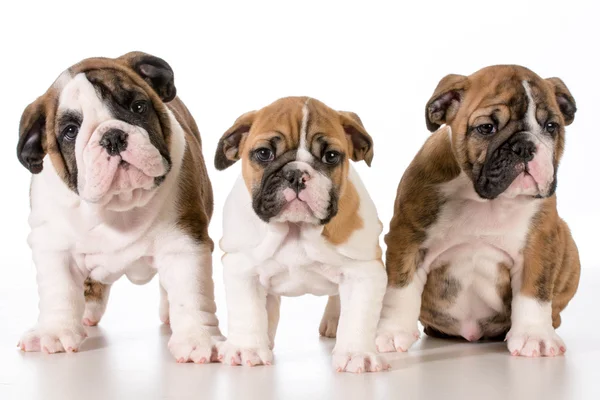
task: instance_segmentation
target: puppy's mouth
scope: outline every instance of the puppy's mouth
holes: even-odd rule
[[[85,173],[83,179],[79,179],[79,192],[82,198],[91,203],[105,204],[113,198],[118,197],[122,203],[127,203],[143,197],[142,193],[153,190],[164,181],[166,175],[170,169],[170,163],[148,139],[147,133],[138,127],[122,124],[113,123],[110,127],[96,129],[83,151],[83,169]]]

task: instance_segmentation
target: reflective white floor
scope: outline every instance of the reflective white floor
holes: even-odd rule
[[[204,365],[176,364],[165,347],[170,329],[160,325],[157,314],[158,292],[155,282],[138,288],[126,281],[119,281],[113,291],[107,314],[100,327],[88,329],[89,337],[79,353],[54,355],[22,353],[15,347],[21,332],[35,322],[37,303],[32,267],[23,268],[23,279],[0,282],[0,399],[87,399],[287,399],[417,399],[557,399],[600,399],[600,319],[599,304],[600,270],[583,270],[580,291],[563,316],[564,325],[559,332],[569,347],[566,356],[553,359],[530,359],[510,357],[503,343],[471,343],[424,338],[409,353],[388,355],[393,371],[376,374],[353,375],[336,373],[331,370],[329,354],[333,347],[333,340],[319,338],[317,330],[325,299],[312,297],[284,299],[280,329],[276,342],[275,365],[268,367],[230,367],[218,364]],[[223,302],[219,301],[221,322],[225,319]]]

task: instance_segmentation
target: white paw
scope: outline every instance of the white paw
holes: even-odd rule
[[[319,331],[320,335],[326,337],[335,339],[338,325],[339,317],[338,315],[324,315],[322,319],[320,324]]]
[[[213,361],[217,361],[216,344],[217,338],[212,338],[205,332],[197,332],[195,333],[173,333],[168,343],[168,347],[171,353],[175,358],[178,363],[182,363],[193,362],[197,364],[205,364]]]
[[[373,352],[333,352],[333,367],[338,372],[349,372],[353,373],[374,372],[378,372],[390,369],[390,365],[385,362],[382,357]]]
[[[268,347],[246,348],[248,347],[237,346],[229,341],[227,341],[217,344],[218,352],[218,360],[223,363],[234,366],[237,365],[251,366],[264,365],[271,365],[273,361],[273,353]]]
[[[85,326],[95,326],[99,323],[105,312],[106,308],[106,304],[101,302],[97,302],[93,301],[94,302],[86,302],[85,307],[84,315],[82,321]]]
[[[551,357],[563,354],[566,350],[566,346],[562,340],[551,326],[544,328],[534,326],[523,329],[513,328],[507,334],[506,339],[509,352],[514,356],[536,357],[543,356],[547,356]]]
[[[416,330],[409,331],[401,330],[389,332],[379,332],[376,339],[376,346],[378,351],[382,353],[391,352],[406,352],[420,337],[420,333],[417,328]]]
[[[81,324],[61,324],[57,323],[52,325],[39,325],[23,334],[17,346],[23,351],[30,352],[38,352],[42,351],[48,354],[63,352],[78,352],[80,345],[87,336],[86,332]]]

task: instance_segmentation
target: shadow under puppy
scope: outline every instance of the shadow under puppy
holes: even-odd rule
[[[317,100],[305,97],[290,97],[281,99],[262,109],[243,114],[221,138],[215,156],[216,168],[222,170],[242,159],[242,172],[226,201],[224,209],[223,236],[220,245],[223,251],[224,279],[228,309],[228,341],[219,344],[219,360],[230,365],[240,364],[249,366],[272,363],[272,351],[279,315],[280,296],[298,296],[306,293],[330,296],[320,330],[322,334],[338,338],[332,355],[335,370],[352,372],[379,371],[388,368],[375,350],[375,333],[387,282],[378,239],[382,229],[375,207],[360,179],[348,160],[363,161],[370,165],[373,155],[373,142],[356,114],[333,110]]]
[[[528,356],[556,356],[567,349],[555,330],[561,323],[560,313],[576,292],[580,274],[578,251],[567,226],[557,213],[556,198],[557,169],[563,152],[566,126],[573,122],[576,108],[574,99],[563,82],[557,78],[543,79],[528,69],[517,66],[492,66],[481,70],[470,76],[450,75],[441,80],[426,108],[427,128],[434,131],[405,172],[399,186],[389,233],[385,237],[387,247],[386,260],[389,284],[384,302],[377,340],[378,349],[383,352],[406,351],[419,337],[417,319],[421,321],[427,334],[439,336],[461,336],[470,341],[505,336],[510,354]]]
[[[43,95],[25,109],[21,121],[17,154],[22,164],[32,172],[30,225],[31,231],[28,239],[36,266],[39,295],[39,317],[37,325],[22,336],[19,346],[23,351],[76,352],[86,335],[82,321],[87,325],[96,325],[104,313],[111,284],[123,275],[136,284],[147,283],[158,271],[161,285],[161,320],[171,323],[170,351],[178,362],[210,362],[215,342],[221,338],[215,313],[211,257],[213,246],[207,230],[213,207],[212,190],[203,159],[199,132],[192,116],[176,95],[173,71],[163,59],[135,51],[116,59],[100,58],[86,59],[66,70]]]

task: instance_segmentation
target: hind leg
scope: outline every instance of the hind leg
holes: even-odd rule
[[[280,314],[280,296],[267,295],[266,304],[268,319],[268,332],[270,343],[270,347],[271,351],[274,347],[274,342],[279,320]]]
[[[335,338],[336,336],[339,318],[340,316],[340,299],[338,295],[334,296],[330,296],[327,303],[320,325],[319,330],[320,335],[331,338]]]
[[[169,309],[169,304],[168,300],[167,293],[163,286],[159,282],[160,292],[159,315],[160,319],[162,323],[168,325],[170,324]]]
[[[105,312],[109,297],[111,285],[98,282],[91,279],[87,278],[84,283],[85,307],[82,323],[87,326],[95,326],[99,323]]]

